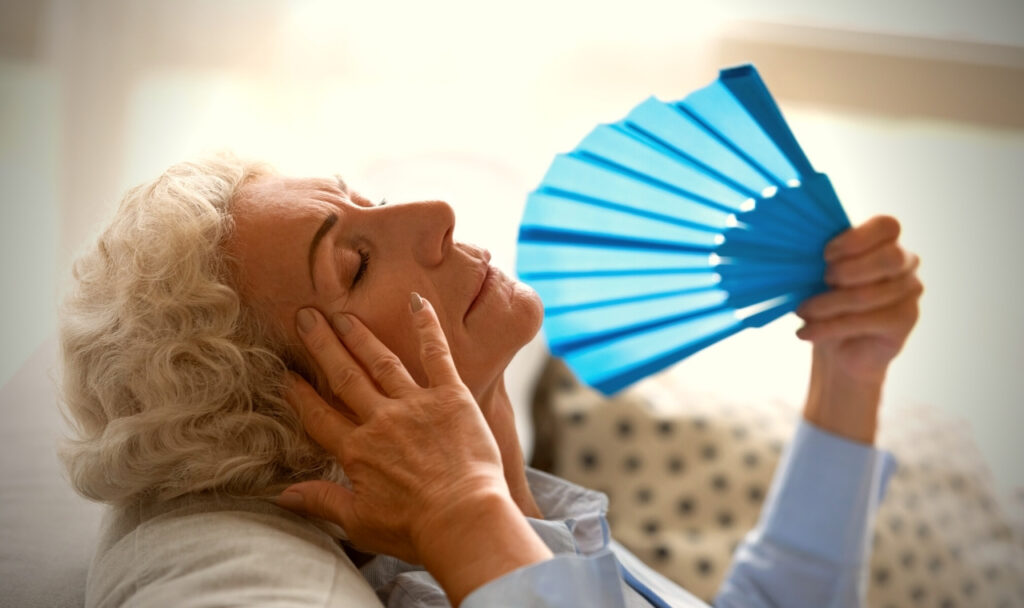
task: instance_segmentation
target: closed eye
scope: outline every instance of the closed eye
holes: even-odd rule
[[[360,261],[357,271],[353,277],[350,289],[355,287],[363,277],[368,267],[369,259],[369,253],[361,248],[358,252]],[[383,206],[387,204],[386,198],[382,198],[375,206]]]
[[[360,261],[357,271],[354,276],[350,288],[354,288],[361,279],[367,270],[369,259],[369,254],[364,250],[358,250]]]

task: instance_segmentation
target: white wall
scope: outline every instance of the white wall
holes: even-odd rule
[[[58,170],[56,162],[60,140],[57,81],[50,70],[26,67],[0,61],[0,213],[0,317],[0,385],[4,384],[23,362],[53,330],[58,292],[57,246],[59,233]]]

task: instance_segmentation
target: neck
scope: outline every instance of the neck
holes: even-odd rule
[[[525,474],[525,463],[515,424],[514,411],[505,386],[503,374],[498,377],[494,383],[476,395],[477,401],[499,447],[503,465],[504,474],[512,497],[524,515],[536,518],[543,518],[542,514],[528,486]]]

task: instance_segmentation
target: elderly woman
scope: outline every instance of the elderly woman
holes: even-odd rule
[[[155,181],[128,192],[109,228],[75,266],[76,287],[62,311],[65,402],[79,436],[62,452],[73,484],[84,496],[112,504],[88,580],[88,606],[340,606],[385,604],[391,606],[701,606],[702,602],[649,569],[608,535],[603,496],[525,467],[502,374],[515,352],[537,333],[543,312],[536,294],[489,265],[488,251],[453,240],[454,217],[450,206],[438,201],[376,206],[338,179],[296,179],[226,157],[176,165]],[[815,344],[805,419],[780,466],[759,525],[740,546],[717,606],[854,606],[862,602],[870,523],[890,470],[889,460],[872,447],[885,372],[915,324],[922,286],[916,276],[917,258],[898,245],[899,223],[880,216],[835,238],[826,251],[831,291],[807,301],[798,312],[807,322],[798,336]]]

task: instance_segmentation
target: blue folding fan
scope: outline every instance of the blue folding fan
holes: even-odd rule
[[[545,309],[544,331],[553,354],[562,357],[581,379],[608,395],[743,329],[761,326],[795,309],[807,297],[825,291],[823,249],[827,242],[851,225],[827,177],[812,168],[755,68],[748,65],[722,70],[716,82],[670,104],[650,97],[617,123],[597,126],[573,151],[557,156],[536,190],[528,198],[519,235],[516,272],[541,295]]]

